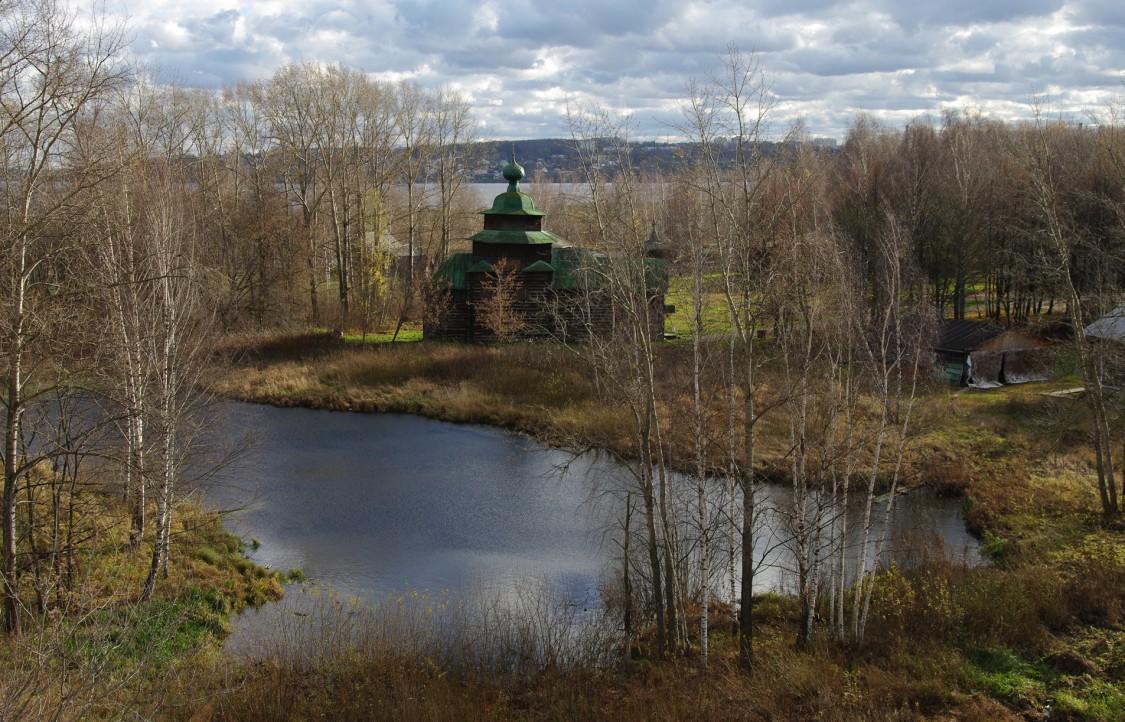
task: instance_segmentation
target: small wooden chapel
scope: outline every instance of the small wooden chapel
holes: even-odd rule
[[[615,327],[609,295],[602,292],[606,256],[573,246],[542,228],[546,213],[537,209],[531,197],[520,190],[519,183],[526,175],[514,157],[502,172],[509,185],[504,193],[497,195],[491,207],[483,210],[483,230],[470,237],[473,251],[451,254],[430,277],[423,331],[425,338],[477,342],[498,341],[493,323],[487,322],[485,307],[497,292],[504,292],[512,316],[519,319],[514,338],[548,340],[580,340]],[[645,246],[645,256],[637,267],[643,270],[654,336],[662,337],[668,269],[667,251],[653,239]]]

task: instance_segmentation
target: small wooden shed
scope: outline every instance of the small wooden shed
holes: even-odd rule
[[[1053,365],[1054,352],[1050,343],[1028,332],[981,321],[957,320],[944,320],[941,325],[940,337],[935,347],[938,369],[950,383],[984,388],[1049,379]]]

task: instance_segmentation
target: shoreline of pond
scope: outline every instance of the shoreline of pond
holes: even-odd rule
[[[628,476],[614,460],[593,453],[578,457],[495,427],[456,424],[409,415],[336,414],[324,409],[285,408],[231,400],[217,405],[220,436],[245,427],[255,429],[262,444],[243,461],[249,475],[231,470],[244,486],[213,498],[227,504],[244,490],[258,491],[257,501],[227,520],[226,529],[256,541],[249,559],[265,567],[302,569],[311,587],[287,588],[286,599],[236,621],[230,643],[237,654],[254,649],[258,633],[294,616],[308,616],[306,593],[335,595],[374,608],[417,594],[427,599],[498,610],[522,599],[518,590],[537,589],[551,594],[542,600],[566,608],[601,608],[603,593],[614,577],[613,549],[602,536],[616,508],[606,494]],[[908,565],[937,554],[953,564],[979,565],[979,543],[968,534],[958,504],[923,491],[897,503],[882,559]],[[786,485],[758,489],[759,530],[755,535],[755,599],[774,594],[790,599],[794,565],[789,546],[778,544],[792,500]],[[714,602],[730,610],[725,571],[716,571]],[[715,485],[714,510],[725,507],[724,485]],[[887,500],[878,499],[875,516],[881,520]],[[861,507],[850,507],[848,518],[857,522]],[[422,447],[432,449],[423,460],[414,460]],[[844,546],[860,550],[857,536]],[[883,521],[876,521],[874,535],[882,535]],[[302,509],[296,519],[288,510]]]
[[[468,356],[486,354],[494,357],[506,352],[551,354],[557,351],[540,347],[498,346],[467,346],[445,342],[377,343],[349,345],[330,334],[298,335],[298,344],[313,343],[308,352],[280,358],[251,358],[220,365],[218,377],[207,386],[208,390],[224,399],[282,408],[297,408],[367,414],[404,414],[456,424],[479,425],[530,438],[552,448],[571,451],[598,450],[628,464],[638,461],[631,441],[614,428],[607,431],[605,418],[597,418],[591,433],[572,418],[583,411],[594,417],[612,416],[616,413],[599,402],[574,405],[571,413],[560,413],[544,404],[521,404],[493,393],[492,398],[466,392],[464,382],[449,381],[424,373],[405,375],[402,387],[395,389],[349,382],[330,369],[325,375],[308,366],[322,359],[332,366],[342,354],[405,353],[418,348],[460,349]],[[921,488],[931,488],[938,496],[965,499],[963,483],[943,483],[940,474],[930,474],[916,482],[900,478],[895,487],[900,495]],[[791,485],[791,476],[780,460],[768,451],[757,453],[758,463],[754,471],[756,484]],[[668,470],[687,475],[695,474],[694,461],[688,449],[669,444],[665,460]],[[288,364],[303,378],[299,383],[287,378],[278,384],[272,373],[279,370],[284,376]],[[888,493],[889,481],[881,474],[876,482],[876,495]],[[984,528],[970,520],[968,525],[978,539]],[[707,473],[710,478],[724,476],[723,470],[713,468]],[[464,403],[458,395],[471,396],[470,403]]]
[[[1119,598],[1105,592],[1122,573],[1111,557],[1099,553],[1121,529],[1103,524],[1093,508],[1080,452],[1057,444],[1058,436],[1035,426],[1035,410],[1048,402],[1035,384],[1022,388],[959,395],[933,390],[913,454],[926,462],[910,471],[921,479],[948,478],[944,493],[961,492],[968,530],[983,540],[981,553],[994,563],[976,569],[938,563],[915,575],[904,569],[892,570],[885,591],[912,611],[882,619],[886,628],[868,651],[854,659],[863,666],[889,649],[941,650],[943,680],[963,694],[982,695],[997,712],[1026,707],[980,686],[999,674],[979,652],[982,646],[1000,649],[1019,665],[1039,707],[1058,699],[1081,674],[1036,671],[1060,655],[1082,660],[1092,669],[1104,662],[1089,646],[1112,631],[1120,612]],[[436,344],[385,344],[379,349],[349,347],[340,339],[329,339],[310,353],[306,340],[274,340],[266,348],[244,353],[215,376],[211,389],[223,396],[281,408],[297,407],[356,412],[394,412],[509,431],[535,440],[575,448],[570,432],[546,437],[534,421],[551,415],[565,422],[600,409],[581,388],[569,389],[566,363],[557,350],[513,347],[448,349]],[[790,599],[767,593],[763,608],[780,610],[767,624],[757,614],[766,648],[807,664],[828,663],[829,655],[792,656],[790,630],[794,610]],[[497,401],[499,392],[517,394],[528,379],[549,381],[547,398],[520,397],[525,406],[538,405],[537,413]],[[926,619],[936,611],[927,604],[936,588],[946,605],[923,631],[903,620]],[[592,437],[608,443],[586,445],[611,450],[614,437],[595,417]],[[891,663],[886,669],[912,680],[911,666]],[[713,652],[733,659],[721,636]],[[1107,688],[1095,685],[1088,690],[1093,700]],[[566,391],[567,404],[552,394],[556,387]],[[360,393],[352,386],[357,379],[371,385]],[[1118,703],[1107,697],[1106,710]]]

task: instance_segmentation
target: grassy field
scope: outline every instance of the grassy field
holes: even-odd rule
[[[719,625],[713,638],[712,669],[703,676],[690,656],[676,661],[638,660],[630,667],[540,668],[514,679],[497,671],[468,674],[447,657],[404,655],[398,647],[376,644],[360,652],[326,654],[323,663],[333,668],[331,686],[294,683],[304,670],[281,654],[270,663],[212,681],[216,688],[235,687],[241,692],[208,708],[215,719],[268,719],[280,709],[293,710],[292,718],[331,717],[361,719],[957,719],[970,720],[1041,719],[1049,709],[1052,719],[1121,720],[1125,716],[1125,534],[1120,523],[1107,524],[1100,517],[1081,403],[1048,397],[1045,392],[1075,385],[1064,367],[1057,381],[988,390],[927,389],[908,463],[910,480],[962,498],[970,527],[981,537],[990,565],[970,570],[935,559],[907,570],[889,569],[878,580],[867,640],[862,650],[839,649],[823,638],[805,652],[793,651],[793,600],[771,596],[756,600],[759,663],[750,675],[736,668],[733,636]],[[627,418],[598,398],[581,360],[563,348],[533,345],[492,347],[429,343],[356,345],[322,337],[291,336],[242,341],[225,350],[232,361],[217,378],[216,392],[266,403],[364,411],[404,411],[453,421],[495,424],[557,443],[592,444],[627,452]],[[683,379],[687,349],[673,344],[662,350],[658,373],[668,385]],[[780,464],[784,445],[763,437],[763,465]],[[691,447],[672,436],[672,453],[687,455]],[[671,420],[682,409],[666,408],[662,413]]]
[[[692,299],[692,279],[684,276],[674,276],[670,281],[665,300],[667,304],[674,306],[675,310],[666,316],[665,329],[667,333],[686,338],[691,333],[691,329],[694,324],[694,305]],[[727,299],[721,292],[711,290],[705,293],[702,314],[704,335],[728,334],[731,329]],[[711,287],[715,285],[714,279],[709,279]]]

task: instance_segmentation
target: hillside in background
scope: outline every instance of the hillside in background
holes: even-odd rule
[[[492,141],[474,144],[481,147],[479,153],[469,153],[470,157],[480,157],[487,159],[473,171],[473,180],[480,182],[503,182],[502,169],[514,152],[517,160],[525,169],[530,180],[539,179],[556,182],[581,182],[580,158],[583,153],[589,154],[597,143],[605,149],[606,166],[614,167],[617,154],[614,139],[606,138],[581,141],[581,152],[576,140],[563,138],[549,138],[510,141]],[[682,168],[697,155],[697,143],[643,141],[629,144],[631,161],[634,171],[658,173],[670,173]],[[715,146],[721,151],[718,160],[721,165],[733,166],[736,160],[736,148],[733,141]],[[757,146],[764,156],[773,156],[787,147],[793,147],[793,143],[762,141]],[[818,138],[809,141],[813,147],[831,152],[837,147],[836,140]]]

